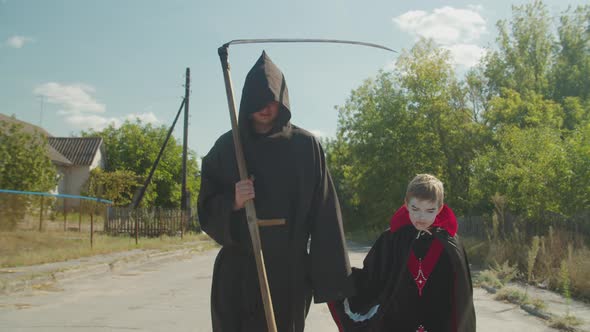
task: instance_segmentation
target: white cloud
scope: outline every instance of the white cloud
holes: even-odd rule
[[[486,21],[480,13],[483,11],[483,7],[479,5],[469,5],[467,9],[460,9],[447,6],[435,9],[431,12],[416,10],[407,12],[394,18],[393,21],[400,29],[413,35],[417,38],[421,37],[430,38],[440,45],[450,50],[455,59],[455,63],[460,65],[469,66],[475,65],[483,53],[483,49],[477,43],[483,35],[487,33]]]
[[[477,45],[471,44],[455,44],[453,45],[445,46],[443,47],[449,50],[454,60],[454,64],[461,65],[467,67],[471,67],[476,65],[478,63],[485,53],[485,49]]]
[[[120,127],[125,121],[129,121],[133,122],[137,119],[141,120],[142,123],[149,123],[156,124],[160,123],[155,114],[151,113],[135,113],[120,117],[105,117],[94,114],[68,114],[60,113],[65,116],[65,121],[72,126],[78,129],[88,129],[90,128],[99,131],[107,127],[112,124],[116,128]]]
[[[431,38],[440,43],[445,44],[476,41],[486,32],[486,22],[479,12],[472,9],[458,9],[446,6],[446,7],[434,9],[433,13],[428,13],[424,11],[410,11],[392,19],[402,30],[416,35],[422,37]]]
[[[6,45],[13,48],[20,49],[27,43],[35,41],[32,38],[23,36],[12,36],[6,40]]]
[[[77,129],[93,129],[99,131],[107,127],[112,124],[116,127],[120,126],[122,122],[116,118],[109,118],[94,114],[65,114],[65,122]]]
[[[160,122],[153,112],[138,113],[134,113],[119,117],[110,117],[99,115],[106,112],[106,106],[96,100],[92,94],[96,91],[94,87],[81,83],[67,85],[54,82],[50,82],[38,86],[34,90],[34,94],[44,97],[46,102],[57,105],[59,108],[57,114],[62,116],[66,123],[77,129],[88,129],[101,130],[112,124],[117,128],[127,120],[132,121],[138,119],[145,123],[151,123],[156,124]]]
[[[106,109],[104,104],[99,103],[91,94],[95,92],[95,89],[91,86],[84,84],[63,85],[55,82],[51,82],[40,85],[34,89],[34,94],[47,98],[47,102],[63,107],[63,112],[75,114],[84,113],[104,113]]]

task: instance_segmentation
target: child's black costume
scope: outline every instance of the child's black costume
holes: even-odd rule
[[[456,237],[457,225],[456,219],[451,209],[445,205],[437,216],[431,228],[432,235],[417,230],[410,221],[408,210],[404,204],[392,217],[390,229],[383,233],[375,243],[365,259],[363,269],[353,269],[352,277],[356,285],[357,295],[342,301],[333,302],[329,304],[332,315],[340,331],[400,331],[404,332],[475,331],[475,313],[473,303],[471,277],[467,259],[463,248]]]

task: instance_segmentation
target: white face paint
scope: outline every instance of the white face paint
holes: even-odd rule
[[[435,218],[442,208],[442,206],[440,207],[434,202],[426,200],[422,200],[415,198],[409,198],[411,199],[405,203],[409,212],[410,219],[415,228],[419,230],[425,230],[429,228],[434,222]]]

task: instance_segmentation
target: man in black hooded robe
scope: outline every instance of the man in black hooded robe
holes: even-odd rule
[[[284,75],[264,52],[246,76],[240,105],[238,121],[248,172],[252,179],[255,192],[255,205],[258,219],[286,219],[285,225],[260,227],[261,243],[277,327],[280,332],[303,331],[305,318],[309,310],[312,297],[317,304],[350,296],[353,288],[348,279],[351,271],[345,245],[339,204],[332,180],[326,166],[324,153],[317,139],[310,133],[290,123],[291,113],[287,88]],[[201,187],[198,205],[199,217],[202,229],[222,246],[215,262],[211,295],[211,307],[213,331],[267,331],[254,256],[252,251],[243,202],[236,202],[238,186],[240,182],[231,130],[220,137],[202,161]],[[268,131],[261,132],[253,121],[254,114],[273,104],[278,106],[278,114]]]

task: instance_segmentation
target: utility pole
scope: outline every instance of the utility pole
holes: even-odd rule
[[[183,146],[182,169],[182,178],[181,201],[181,208],[183,211],[187,211],[189,205],[187,200],[188,196],[187,187],[187,157],[188,135],[189,109],[190,82],[190,68],[186,67],[185,88],[184,118]]]
[[[43,123],[43,119],[44,103],[44,96],[42,95],[37,97],[41,98],[40,99],[41,108],[40,111],[40,120],[39,127],[43,128],[42,127]]]

